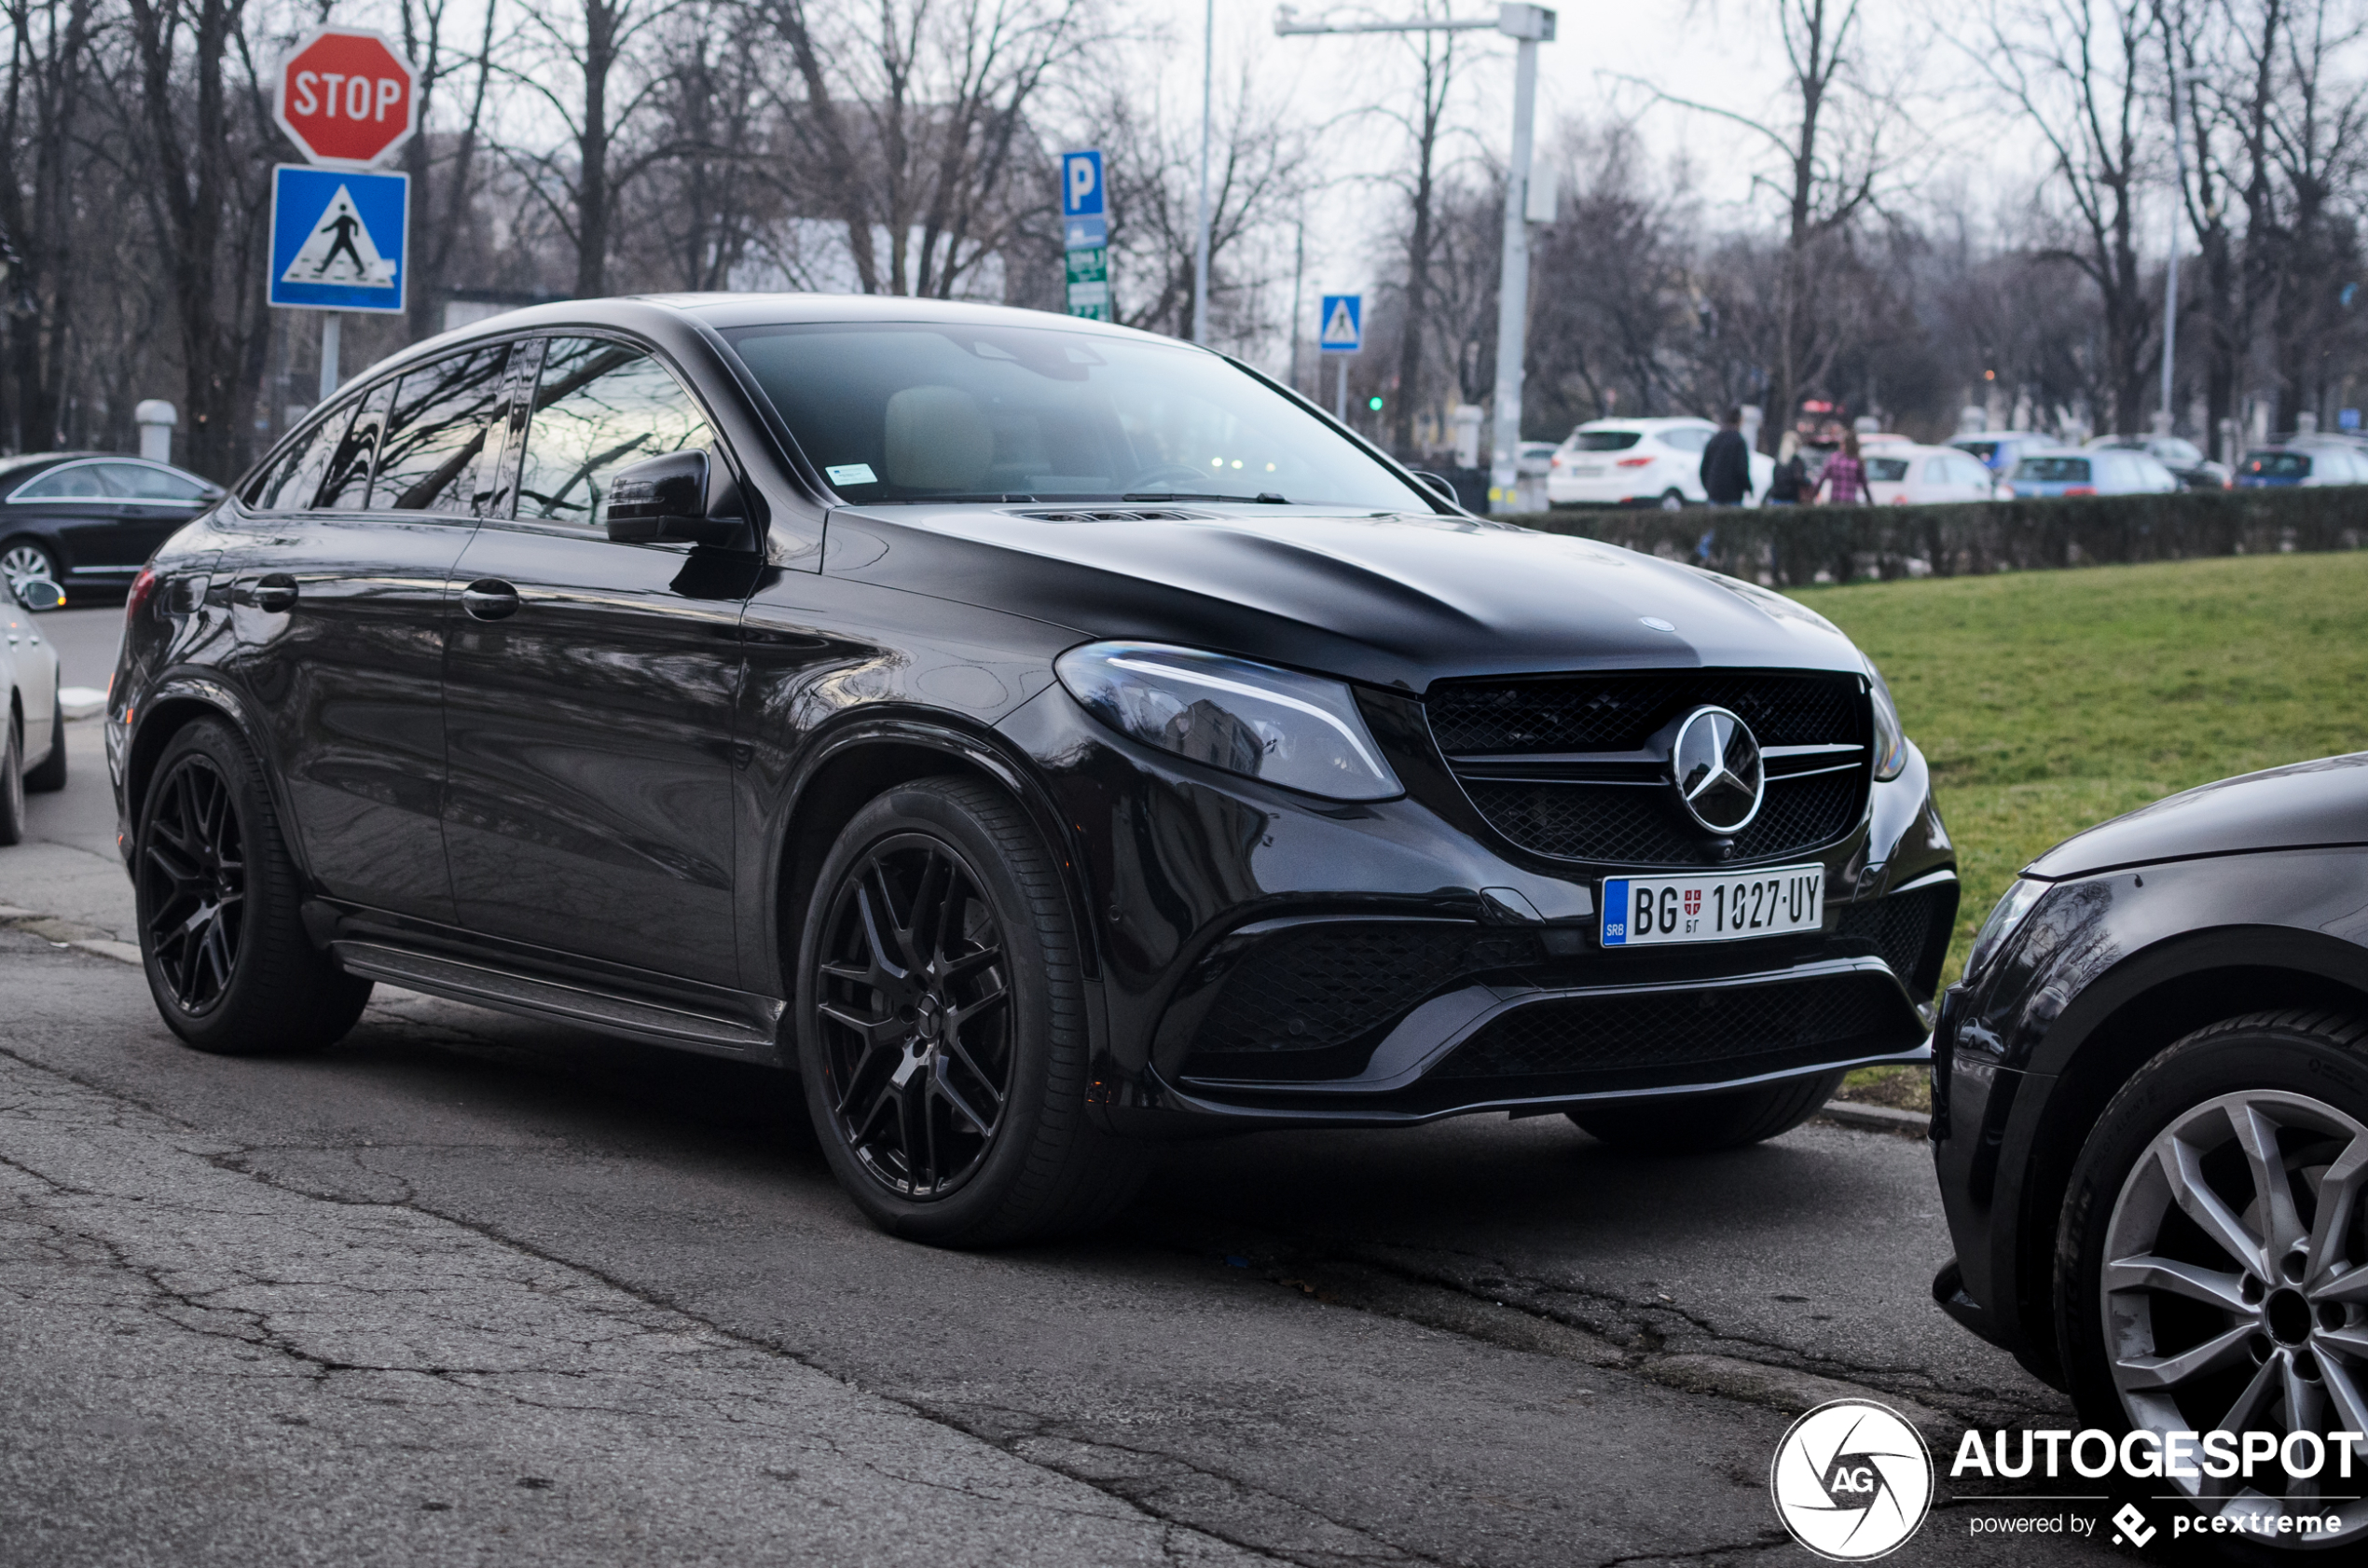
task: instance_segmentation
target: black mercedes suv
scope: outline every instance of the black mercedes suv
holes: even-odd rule
[[[150,982],[166,1020],[192,1046],[227,1052],[317,1049],[351,1026],[374,980],[793,1071],[846,1190],[897,1233],[969,1245],[1087,1225],[1126,1200],[1147,1139],[1234,1127],[1401,1124],[1476,1110],[1567,1114],[1597,1136],[1679,1148],[1769,1137],[1811,1112],[1851,1066],[1927,1059],[1928,1006],[1957,902],[1952,849],[1880,676],[1828,622],[1772,592],[1654,557],[1476,518],[1287,390],[1221,355],[1137,332],[1004,309],[878,298],[702,296],[542,306],[414,347],[347,388],[160,552],[135,585],[106,732]]]

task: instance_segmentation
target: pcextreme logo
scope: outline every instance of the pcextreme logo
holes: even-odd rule
[[[1844,1398],[1820,1406],[1797,1420],[1779,1443],[1770,1471],[1770,1492],[1778,1516],[1796,1541],[1818,1557],[1838,1561],[1863,1561],[1885,1556],[1912,1537],[1926,1518],[1935,1483],[1931,1452],[1918,1430],[1893,1410],[1873,1401]]]

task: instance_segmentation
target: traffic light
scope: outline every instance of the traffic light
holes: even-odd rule
[[[1369,397],[1368,405],[1370,411],[1380,412],[1384,405],[1384,399],[1379,394]]]

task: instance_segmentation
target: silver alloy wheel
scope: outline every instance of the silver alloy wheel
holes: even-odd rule
[[[46,551],[31,542],[20,542],[0,552],[0,579],[4,579],[20,602],[24,602],[27,589],[35,582],[48,582],[60,586]]]
[[[2315,1478],[2290,1477],[2276,1462],[2223,1480],[2202,1475],[2163,1478],[2211,1513],[2261,1517],[2275,1542],[2319,1547],[2368,1536],[2368,1507],[2354,1502],[2368,1468],[2368,1443],[2354,1442],[2348,1482],[2328,1432],[2368,1432],[2368,1245],[2361,1196],[2368,1176],[2368,1127],[2326,1103],[2297,1093],[2262,1089],[2223,1095],[2191,1107],[2155,1138],[2126,1177],[2110,1222],[2100,1295],[2105,1342],[2123,1410],[2132,1425],[2164,1435],[2213,1431],[2319,1434],[2325,1460]],[[2278,1516],[2319,1516],[2332,1510],[2343,1520],[2334,1534],[2278,1534]]]

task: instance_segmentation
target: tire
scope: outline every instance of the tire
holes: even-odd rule
[[[290,1054],[322,1050],[348,1033],[369,998],[372,983],[345,974],[311,945],[299,917],[300,882],[284,843],[260,765],[241,737],[221,721],[199,720],[172,736],[158,759],[142,807],[133,866],[140,945],[152,994],[167,1025],[191,1048],[227,1055]]]
[[[1687,504],[1686,498],[1680,490],[1673,488],[1664,492],[1659,499],[1657,505],[1659,510],[1673,512],[1683,510]]]
[[[1003,1245],[1088,1230],[1109,1218],[1136,1193],[1147,1162],[1143,1148],[1105,1133],[1088,1114],[1089,1051],[1075,922],[1051,857],[1020,809],[1001,791],[976,780],[946,777],[897,787],[858,812],[822,864],[805,921],[796,968],[799,1067],[808,1110],[837,1180],[881,1229],[908,1239],[960,1248]]]
[[[0,716],[0,847],[21,843],[26,828],[26,809],[22,755],[21,723],[12,708]]]
[[[0,543],[0,573],[21,602],[23,598],[22,587],[33,581],[45,580],[63,590],[63,575],[54,554],[36,539],[29,536],[18,536]]]
[[[2237,1017],[2196,1031],[2141,1066],[2107,1105],[2076,1159],[2055,1240],[2056,1326],[2066,1375],[2083,1424],[2118,1435],[2133,1428],[2289,1432],[2291,1400],[2315,1430],[2368,1430],[2359,1400],[2368,1397],[2368,1304],[2344,1300],[2340,1280],[2368,1260],[2360,1205],[2339,1202],[2323,1179],[2346,1159],[2361,1167],[2340,1179],[2356,1196],[2368,1179],[2368,1022],[2309,1009]],[[2291,1515],[2321,1512],[2317,1492],[2297,1485],[2273,1459],[2249,1483]],[[2340,1533],[2267,1537],[2315,1547],[2368,1542],[2368,1512],[2344,1507]],[[2132,1361],[2193,1356],[2194,1366],[2173,1380]],[[2164,1259],[2180,1267],[2117,1268],[2108,1285],[2109,1260]],[[2200,1478],[2169,1483],[2192,1498],[2211,1481]],[[2347,1217],[2328,1236],[2313,1234],[2320,1216]],[[2358,1486],[2327,1479],[2317,1484],[2347,1494]],[[2338,1475],[2338,1460],[2327,1453],[2323,1477]],[[2253,1161],[2247,1142],[2278,1158]],[[2199,1506],[2218,1512],[2227,1494]]]
[[[1725,1093],[1594,1102],[1565,1113],[1570,1121],[1600,1141],[1623,1148],[1667,1153],[1696,1153],[1735,1148],[1770,1139],[1795,1128],[1824,1106],[1839,1085],[1844,1074],[1838,1072]]]
[[[54,699],[52,739],[48,754],[42,763],[24,775],[23,787],[29,792],[54,792],[63,789],[67,781],[67,749],[62,696]]]

